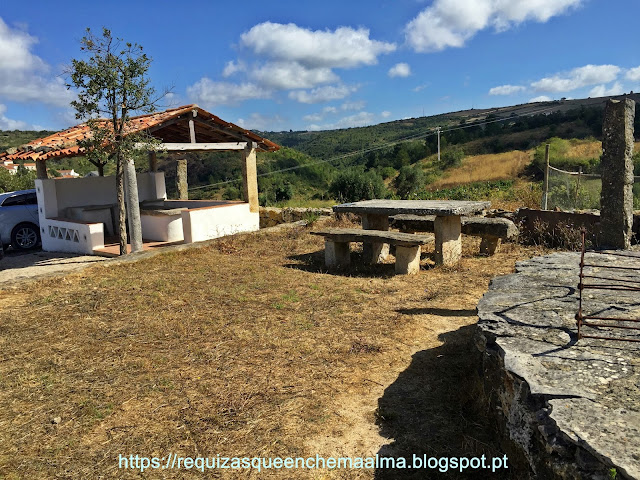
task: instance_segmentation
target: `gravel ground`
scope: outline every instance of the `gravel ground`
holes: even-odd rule
[[[45,252],[40,250],[26,253],[7,250],[5,254],[4,258],[0,259],[0,288],[5,288],[16,282],[46,276],[82,269],[97,262],[105,261],[107,258],[96,256],[80,256],[76,254]]]

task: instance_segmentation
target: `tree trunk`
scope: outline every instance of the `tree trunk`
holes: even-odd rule
[[[123,159],[118,155],[116,170],[116,180],[119,226],[119,237],[120,255],[127,255],[127,242],[126,219],[126,214],[124,190],[124,170]]]
[[[105,164],[104,163],[100,163],[97,165],[98,171],[98,175],[101,177],[105,176],[104,175],[104,168]]]

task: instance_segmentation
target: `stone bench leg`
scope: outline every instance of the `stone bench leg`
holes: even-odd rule
[[[383,262],[389,254],[389,244],[383,243],[371,243],[365,242],[363,245],[363,257],[365,262],[374,264]],[[364,214],[362,216],[362,225],[364,230],[372,230],[389,231],[389,219],[388,215]]]
[[[482,237],[480,248],[480,255],[486,256],[490,256],[495,254],[500,243],[500,237],[486,235]]]
[[[461,237],[461,216],[436,216],[434,224],[435,242],[435,261],[436,265],[455,265],[460,261],[462,252]]]
[[[404,246],[396,246],[396,251],[395,274],[417,274],[420,269],[420,260],[421,250],[420,246],[402,247]]]
[[[325,264],[327,268],[332,269],[347,267],[350,265],[350,251],[348,242],[335,242],[332,240],[325,238]]]

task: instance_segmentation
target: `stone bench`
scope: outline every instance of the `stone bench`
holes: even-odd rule
[[[511,240],[516,238],[518,234],[518,229],[512,221],[504,218],[468,217],[461,217],[461,231],[463,234],[482,237],[480,248],[480,255],[493,255],[496,251],[501,239],[506,239]],[[397,215],[390,218],[390,225],[402,232],[434,232],[434,228],[435,216],[405,215]]]
[[[359,229],[336,228],[311,232],[315,235],[319,235],[325,237],[325,263],[328,268],[347,267],[350,263],[350,253],[349,244],[353,242],[376,243],[387,243],[396,247],[396,257],[395,270],[396,274],[417,274],[420,267],[420,246],[433,241],[427,236],[397,232]]]

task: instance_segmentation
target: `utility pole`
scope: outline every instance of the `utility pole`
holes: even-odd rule
[[[438,138],[437,147],[438,145],[438,163],[440,163],[440,135],[441,127],[437,126],[439,127],[436,127]]]

